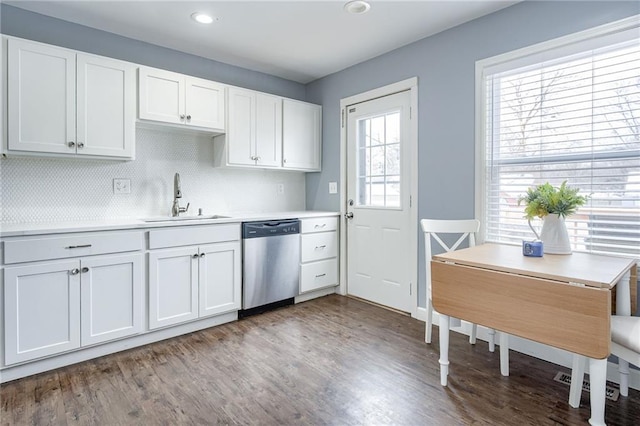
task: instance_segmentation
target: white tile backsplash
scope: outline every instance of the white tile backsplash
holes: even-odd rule
[[[305,175],[301,172],[222,168],[213,167],[213,140],[205,135],[170,132],[160,129],[137,128],[136,160],[123,162],[119,161],[30,157],[0,159],[0,222],[7,223],[73,221],[157,216],[169,214],[173,198],[173,177],[176,172],[180,172],[183,196],[181,205],[191,202],[189,214],[197,214],[198,208],[202,208],[205,214],[237,212],[269,212],[305,210]],[[113,178],[130,179],[131,190],[130,194],[113,194]],[[284,184],[284,194],[278,194],[277,185]]]

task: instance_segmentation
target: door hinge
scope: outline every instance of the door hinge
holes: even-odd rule
[[[412,107],[410,107],[409,112],[409,118],[411,121],[412,117]]]
[[[341,121],[341,127],[344,128],[345,122],[345,109],[342,109],[342,111],[341,116],[342,114]]]
[[[412,284],[410,281],[410,297],[412,294]]]
[[[410,209],[412,206],[412,196],[410,196],[410,201],[409,199],[410,203],[409,202],[410,205]]]

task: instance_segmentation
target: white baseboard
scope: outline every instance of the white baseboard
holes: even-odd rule
[[[539,343],[509,335],[509,349],[565,367],[571,370],[573,356],[570,352]],[[607,380],[614,383],[619,384],[619,376],[616,363],[608,362],[607,375]],[[629,381],[629,386],[634,389],[640,390],[640,370],[632,368],[630,372]],[[466,335],[470,335],[471,328],[470,323],[463,321],[461,327],[451,327],[452,331]],[[477,329],[477,339],[487,342],[488,338],[487,328],[479,325]],[[426,322],[426,308],[419,307],[415,318]],[[434,324],[438,326],[438,315],[436,311],[434,314]],[[498,347],[499,341],[497,335],[495,341]]]

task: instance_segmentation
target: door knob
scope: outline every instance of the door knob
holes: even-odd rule
[[[352,212],[349,212],[345,214],[345,218],[348,219],[353,219],[353,215],[354,216]]]
[[[81,271],[77,268],[75,268],[71,270],[70,273],[72,275],[76,275]]]

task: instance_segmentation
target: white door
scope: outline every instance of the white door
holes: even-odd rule
[[[80,344],[80,277],[78,260],[69,260],[43,264],[12,267],[7,267],[4,271],[5,359],[6,365],[38,358],[78,348]]]
[[[139,70],[139,118],[169,123],[184,124],[186,119],[185,110],[185,80],[183,75],[167,71],[142,67]]]
[[[225,243],[213,244],[200,247],[199,274],[199,316],[202,317],[237,310],[241,308],[241,276],[240,243]]]
[[[143,323],[143,306],[142,295],[144,282],[143,277],[143,254],[128,254],[124,255],[100,256],[81,259],[81,345],[85,346],[136,334],[142,331]]]
[[[282,144],[283,156],[283,167],[292,169],[312,171],[321,170],[321,134],[322,112],[321,106],[288,99],[283,99],[283,140]]]
[[[198,265],[199,255],[197,246],[176,249],[158,250],[149,253],[149,328],[152,329],[181,323],[190,320],[198,318]]]
[[[256,165],[255,152],[256,130],[256,93],[252,91],[235,88],[228,88],[228,126],[226,135],[227,141],[227,160],[229,164],[242,165]]]
[[[410,112],[411,98],[409,90],[347,107],[347,217],[353,216],[347,220],[347,289],[349,294],[409,313],[413,307],[411,292],[411,256],[415,255],[410,236],[410,158],[417,153],[410,153]]]
[[[224,85],[210,81],[191,77],[185,77],[186,90],[185,111],[186,115],[185,119],[185,123],[190,125],[224,131],[224,103],[225,89]]]
[[[13,150],[59,153],[75,153],[76,131],[76,93],[75,89],[76,83],[75,68],[76,54],[72,51],[19,40],[9,39],[8,44],[8,149]]]
[[[119,61],[87,55],[77,54],[77,154],[133,158],[135,139],[135,70],[134,65]]]
[[[280,167],[282,162],[282,98],[275,96],[258,93],[256,95],[256,145],[255,149],[256,163],[261,166],[267,166]]]

